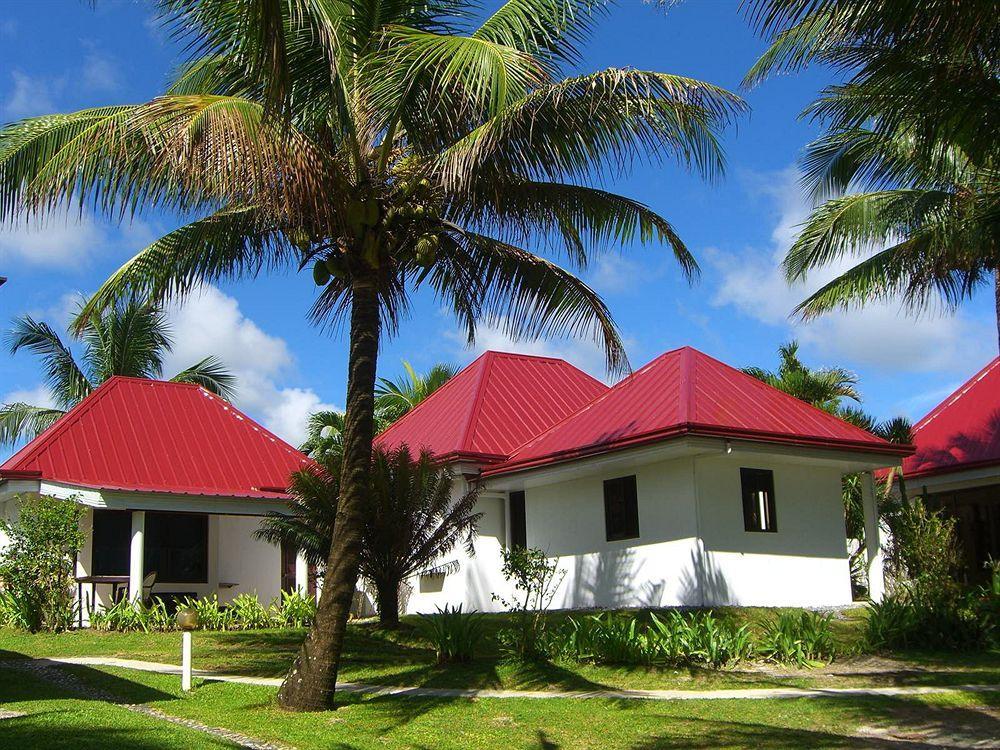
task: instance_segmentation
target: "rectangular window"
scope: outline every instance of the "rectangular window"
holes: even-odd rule
[[[208,563],[208,516],[203,514],[147,512],[145,523],[144,569],[147,574],[156,571],[157,582],[180,583],[206,583]]]
[[[129,575],[129,564],[131,532],[131,513],[127,511],[95,509],[93,513],[92,554],[91,575]]]
[[[741,468],[742,495],[745,531],[750,532],[777,532],[776,520],[773,471],[763,469]]]
[[[604,481],[604,499],[607,541],[612,541],[635,538],[639,538],[639,528],[636,478],[634,475]]]
[[[526,520],[525,493],[521,491],[509,493],[510,542],[512,547],[526,547]]]

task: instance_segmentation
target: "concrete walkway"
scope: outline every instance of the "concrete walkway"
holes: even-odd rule
[[[337,690],[373,695],[424,698],[551,699],[591,699],[676,701],[680,700],[785,699],[819,697],[898,696],[937,694],[956,691],[976,693],[987,692],[1000,692],[1000,685],[910,686],[863,688],[764,688],[708,690],[644,690],[534,691],[483,689],[463,689],[375,685],[358,683],[338,682]],[[114,667],[166,674],[180,674],[180,668],[171,664],[107,657],[54,657],[35,661],[68,664]],[[205,680],[277,687],[281,684],[282,678],[249,677],[194,670],[194,675]]]

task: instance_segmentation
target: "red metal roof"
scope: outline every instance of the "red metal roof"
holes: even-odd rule
[[[775,443],[897,454],[910,453],[910,447],[893,445],[822,410],[813,407],[707,355],[689,347],[667,352],[626,378],[572,416],[518,448],[505,463],[490,468],[487,473],[496,474],[649,443],[682,435],[694,435],[739,438]]]
[[[904,476],[908,478],[958,471],[1000,463],[1000,358],[999,356],[917,422],[913,429],[916,453],[903,461]]]
[[[290,474],[310,463],[308,458],[221,399],[194,385],[114,376],[103,384],[60,420],[0,466],[0,478],[30,477],[99,489],[195,495],[275,499],[285,498]]]
[[[443,460],[467,459],[485,463],[502,461],[518,446],[576,411],[595,398],[608,390],[607,386],[561,359],[490,351],[478,358],[379,436],[376,443],[389,450],[405,444],[415,449],[426,448]]]

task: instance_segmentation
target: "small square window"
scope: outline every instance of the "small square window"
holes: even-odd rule
[[[525,493],[521,491],[509,493],[510,542],[512,547],[516,547],[525,548],[527,545],[526,532],[526,514]]]
[[[750,532],[777,532],[776,520],[773,471],[763,469],[741,468],[742,495],[745,531]]]
[[[604,499],[607,541],[614,541],[635,538],[639,538],[639,523],[638,516],[636,479],[634,475],[604,481]]]

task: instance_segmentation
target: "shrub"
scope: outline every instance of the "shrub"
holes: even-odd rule
[[[274,620],[276,625],[299,628],[310,626],[315,618],[316,610],[316,602],[315,597],[308,595],[303,595],[300,591],[296,590],[292,592],[281,592],[281,598],[273,601],[271,605]]]
[[[259,629],[270,627],[275,624],[271,609],[262,604],[255,594],[244,593],[236,596],[230,603],[225,611],[224,629],[237,630]]]
[[[985,592],[962,591],[954,586],[932,591],[927,585],[907,584],[888,595],[880,602],[869,604],[865,635],[865,644],[869,650],[880,651],[902,649],[928,649],[965,650],[984,648],[996,639],[996,620],[990,616],[990,610],[996,607],[996,599]]]
[[[93,629],[121,632],[148,632],[173,630],[175,626],[174,620],[168,613],[164,602],[156,596],[149,605],[134,603],[127,599],[121,599],[110,607],[91,615],[90,624]]]
[[[491,597],[507,608],[513,615],[514,626],[500,631],[497,635],[501,649],[507,656],[526,661],[534,661],[547,658],[548,652],[545,615],[565,574],[558,566],[558,560],[549,560],[543,550],[516,546],[502,551],[503,561],[502,572],[506,580],[512,584],[515,592],[510,601],[495,593]]]
[[[833,615],[806,611],[799,612],[782,612],[775,618],[766,620],[762,625],[758,650],[761,655],[772,661],[780,663],[794,663],[800,666],[820,666],[825,662],[833,659],[835,650],[831,624]]]
[[[444,609],[437,608],[437,614],[421,614],[419,624],[421,635],[431,642],[436,651],[438,663],[459,662],[467,662],[472,660],[474,653],[482,638],[482,614],[475,612],[463,613],[461,605],[456,608],[451,608],[446,605]]]
[[[84,536],[78,526],[85,509],[73,501],[41,496],[36,498],[19,498],[19,518],[15,521],[0,520],[0,529],[9,539],[8,545],[0,554],[0,579],[4,586],[7,615],[10,620],[31,631],[43,630],[60,631],[72,626],[76,613],[73,585],[75,555],[83,548]]]
[[[640,627],[636,618],[612,613],[605,613],[581,618],[569,617],[560,629],[551,638],[552,652],[581,661],[589,661],[611,664],[647,664],[652,661],[656,650],[651,648],[645,628]]]
[[[30,630],[34,621],[30,601],[26,598],[20,598],[10,591],[0,590],[0,627],[9,627]]]
[[[891,532],[888,537],[886,560],[888,571],[895,582],[918,581],[933,588],[942,585],[952,588],[956,585],[956,576],[961,565],[961,556],[955,529],[956,519],[944,516],[940,511],[934,512],[928,511],[920,498],[916,498],[911,501],[900,501],[883,504],[883,516]]]
[[[683,613],[670,611],[663,620],[651,613],[651,626],[655,635],[657,648],[665,661],[674,664],[704,664],[717,667],[733,664],[750,659],[754,653],[749,625],[737,626],[731,623],[717,619],[711,611]]]
[[[184,608],[191,608],[199,615],[199,627],[210,630],[228,630],[229,617],[227,609],[220,603],[216,594],[199,599],[188,597],[184,598],[178,606]]]

